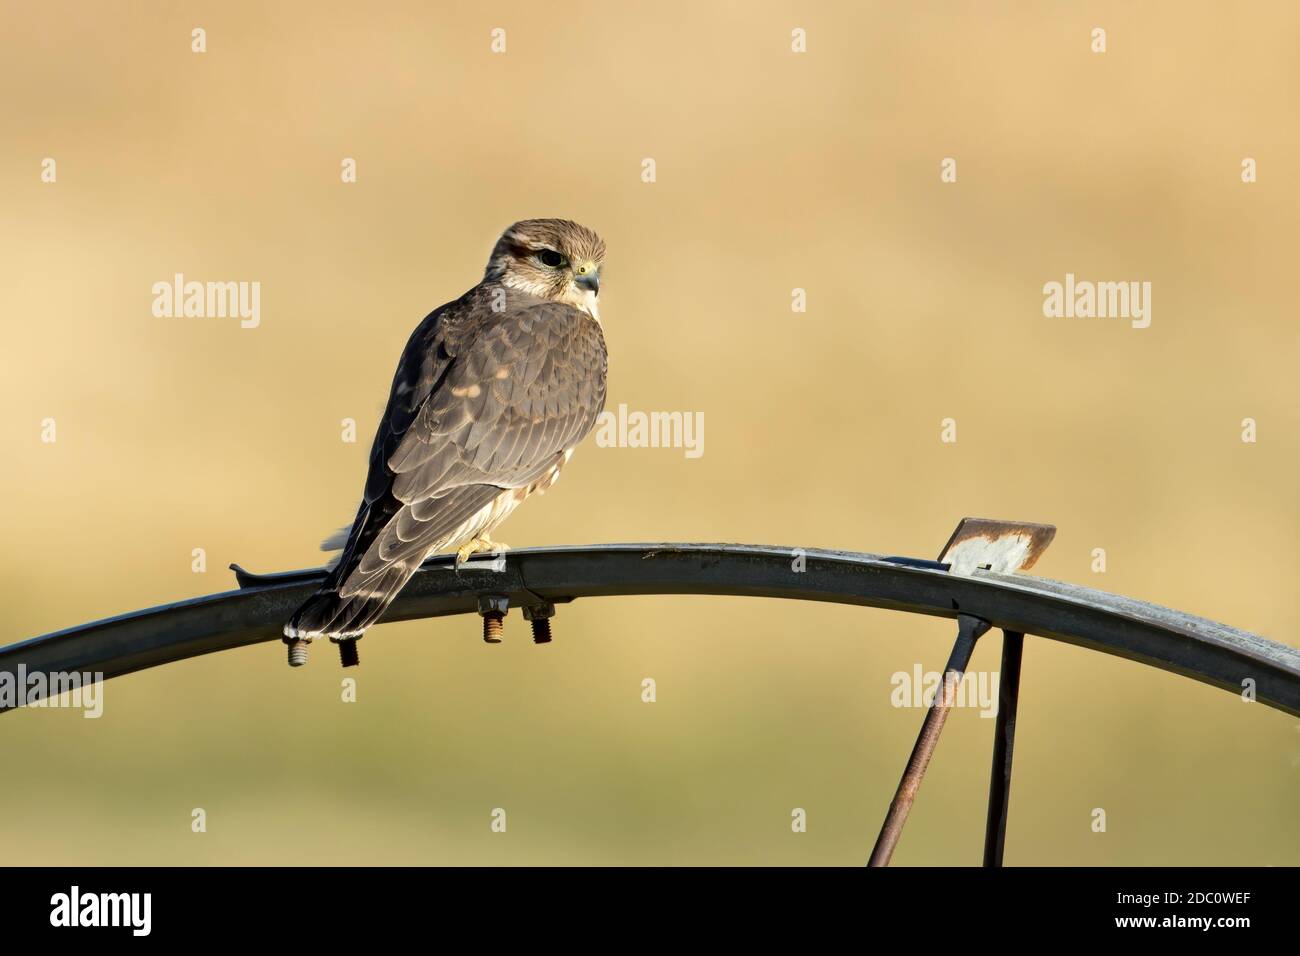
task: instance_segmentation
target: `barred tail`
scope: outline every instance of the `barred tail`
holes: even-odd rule
[[[420,566],[419,559],[394,563],[355,586],[350,580],[341,594],[337,584],[329,580],[298,609],[283,629],[285,638],[313,640],[317,638],[350,639],[359,637],[379,619]]]

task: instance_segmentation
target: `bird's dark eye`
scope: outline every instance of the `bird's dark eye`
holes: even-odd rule
[[[565,265],[566,261],[564,257],[556,251],[549,249],[544,249],[538,252],[538,258],[544,265],[554,268],[559,268]]]

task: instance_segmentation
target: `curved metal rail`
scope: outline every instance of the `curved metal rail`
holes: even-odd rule
[[[428,560],[383,618],[387,622],[477,612],[485,615],[487,641],[498,633],[501,613],[506,606],[522,607],[535,626],[535,641],[547,642],[553,605],[587,597],[650,594],[706,594],[790,598],[884,608],[958,619],[958,636],[944,672],[943,690],[930,705],[868,864],[881,867],[889,862],[979,636],[996,626],[1003,630],[1001,681],[986,825],[984,865],[1001,867],[1006,833],[1023,635],[1034,634],[1134,660],[1238,693],[1252,680],[1257,701],[1300,717],[1300,650],[1201,618],[1100,591],[1017,573],[972,569],[969,551],[955,564],[848,552],[737,545],[681,544],[624,544],[520,550],[485,564],[455,568],[451,555]],[[234,565],[239,589],[99,621],[0,648],[0,675],[20,687],[32,675],[96,674],[106,678],[216,651],[281,639],[281,626],[324,576],[324,569],[255,576]],[[966,518],[949,543],[962,541],[963,528],[994,542],[1005,530],[1044,548],[1054,528]],[[356,664],[356,641],[339,644],[344,665]],[[290,663],[301,663],[304,647],[290,644]]]
[[[950,618],[968,614],[1004,631],[1041,636],[1133,660],[1239,693],[1246,679],[1253,680],[1258,701],[1300,717],[1300,650],[1205,619],[1093,589],[1026,575],[978,571],[970,575],[951,574],[941,562],[849,552],[725,544],[619,544],[528,549],[507,552],[501,572],[473,565],[454,571],[450,555],[428,560],[384,617],[385,622],[478,612],[480,595],[505,595],[515,607],[616,595],[697,594],[774,597],[876,607]],[[0,672],[100,672],[107,678],[204,654],[281,638],[281,625],[324,577],[323,569],[254,576],[235,567],[239,589],[118,616],[0,647]]]

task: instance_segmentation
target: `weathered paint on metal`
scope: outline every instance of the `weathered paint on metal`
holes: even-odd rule
[[[1055,536],[1056,528],[1051,525],[966,517],[960,522],[939,557],[940,562],[947,563],[954,574],[970,575],[979,570],[989,570],[1002,573],[1013,573],[1031,568],[1041,556]]]

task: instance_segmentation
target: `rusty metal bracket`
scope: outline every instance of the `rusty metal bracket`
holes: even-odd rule
[[[943,675],[942,687],[928,710],[867,865],[881,868],[889,863],[964,676],[977,639],[991,628],[990,622],[968,614],[958,614],[959,631]],[[972,575],[979,571],[1013,574],[1033,565],[1052,541],[1057,530],[1051,525],[965,517],[959,522],[937,560],[953,574]],[[1012,644],[1009,638],[1004,641],[1004,671],[1009,663],[1015,672],[1009,699],[1001,684],[993,777],[990,784],[988,831],[986,835],[986,864],[1000,866],[1005,835],[1016,703],[1019,683],[1020,643]]]
[[[1054,539],[1056,528],[1052,525],[967,517],[960,521],[940,555],[939,561],[948,565],[951,573],[969,575],[978,570],[1013,573],[1031,568]]]

